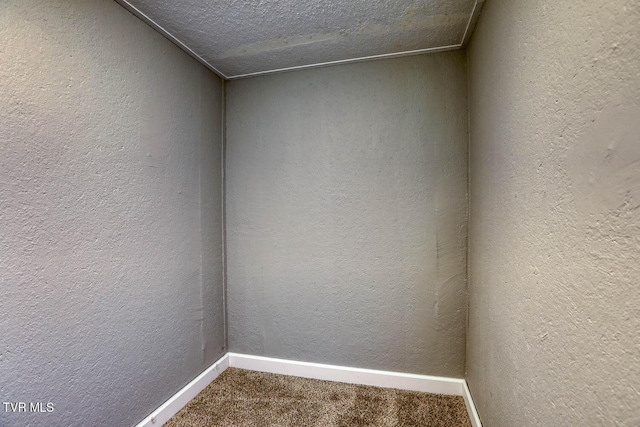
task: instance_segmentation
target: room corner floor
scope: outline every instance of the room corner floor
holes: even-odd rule
[[[471,427],[464,400],[459,396],[451,396],[341,383],[229,368],[164,425],[168,427],[235,426],[313,426],[322,427],[355,426],[388,426]]]

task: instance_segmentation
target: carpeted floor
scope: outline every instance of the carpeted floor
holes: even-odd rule
[[[327,427],[367,426],[384,427],[388,426],[471,427],[463,397],[423,393],[308,379],[229,368],[170,420],[165,427],[244,426],[304,426]]]

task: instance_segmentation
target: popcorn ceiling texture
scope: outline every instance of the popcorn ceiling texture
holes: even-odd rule
[[[475,0],[430,0],[417,2],[410,0],[351,0],[346,2],[307,0],[234,0],[222,1],[185,0],[178,2],[170,0],[128,0],[127,2],[143,12],[228,77],[269,70],[384,54],[455,45],[460,44],[475,4]]]
[[[635,0],[565,2],[561,1],[491,0],[485,5],[469,49],[471,141],[469,272],[470,310],[467,364],[469,386],[485,426],[640,426],[640,3]]]
[[[221,80],[115,2],[98,0],[57,1],[35,0],[27,2],[14,0],[0,2],[0,275],[0,400],[11,402],[52,402],[55,409],[50,414],[8,413],[0,407],[0,426],[125,426],[135,424],[224,354],[221,260]]]
[[[467,129],[466,62],[463,51],[459,51],[323,68],[227,82],[227,165],[226,172],[229,341],[230,351],[347,366],[456,377],[464,376],[466,311]]]

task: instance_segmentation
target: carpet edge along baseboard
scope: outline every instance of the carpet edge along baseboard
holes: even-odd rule
[[[481,427],[481,423],[465,380],[463,379],[403,373],[313,363],[234,353],[230,352],[226,354],[160,406],[134,427],[157,427],[162,426],[210,384],[223,372],[230,367],[262,372],[352,384],[404,390],[463,397],[472,427]]]

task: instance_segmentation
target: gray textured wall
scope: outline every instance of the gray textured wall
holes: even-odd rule
[[[221,81],[176,47],[112,1],[15,1],[0,3],[0,283],[0,402],[53,402],[55,411],[49,414],[8,414],[0,406],[0,426],[123,426],[135,424],[223,354],[220,181]]]
[[[227,225],[229,344],[231,351],[333,364],[458,377],[464,376],[466,307],[467,129],[466,65],[463,51],[301,71],[230,82],[227,86]]]
[[[566,2],[562,1],[491,0],[485,5],[469,49],[471,141],[469,273],[470,310],[467,364],[469,385],[483,421],[487,426],[639,426],[640,418],[640,166],[640,2],[630,0]]]

